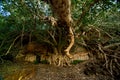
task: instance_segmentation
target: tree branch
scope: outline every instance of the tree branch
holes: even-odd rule
[[[94,0],[94,1],[90,3],[90,4],[86,9],[84,4],[83,8],[84,7],[84,9],[82,11],[82,13],[79,18],[75,24],[76,26],[80,24],[83,18],[90,9],[93,5],[94,7],[94,4],[98,3],[100,0]]]
[[[111,44],[103,47],[105,48],[105,49],[113,47],[118,46],[120,45],[120,43],[113,43],[115,44]]]

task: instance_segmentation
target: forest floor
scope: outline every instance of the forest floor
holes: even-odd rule
[[[10,63],[0,65],[0,80],[110,80],[107,76],[103,75],[95,74],[97,75],[86,75],[84,71],[85,67],[85,64],[88,62],[86,61],[84,62],[82,62],[78,64],[70,66],[60,67],[55,66],[47,64],[39,64],[23,63],[14,63],[8,62]],[[93,71],[94,73],[94,70]],[[2,79],[3,78],[5,79]]]

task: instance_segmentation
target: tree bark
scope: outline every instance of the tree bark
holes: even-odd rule
[[[72,55],[69,53],[71,48],[72,48],[72,47],[74,43],[74,35],[72,29],[72,23],[71,10],[70,11],[71,7],[71,0],[45,0],[43,1],[47,1],[50,5],[52,9],[53,13],[58,20],[57,21],[57,27],[59,28],[58,30],[60,31],[56,32],[56,34],[57,32],[59,36],[59,32],[61,34],[60,32],[62,32],[62,37],[68,38],[66,39],[68,42],[67,44],[66,42],[66,47],[64,51],[66,55],[70,58],[72,58]],[[59,29],[62,29],[63,30],[60,30]]]

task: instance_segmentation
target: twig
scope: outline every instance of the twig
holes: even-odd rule
[[[98,32],[99,36],[100,39],[101,35],[100,30],[96,28],[95,30]]]
[[[119,67],[120,67],[120,65],[117,59],[115,58],[114,60]]]
[[[52,38],[55,44],[56,46],[57,44],[57,42],[54,36],[54,34],[53,36],[49,30],[48,32],[49,34]]]
[[[113,66],[112,68],[113,64],[112,65],[113,61],[112,59],[110,62],[110,72],[112,77],[113,75],[113,68],[112,70]]]
[[[83,9],[82,13],[77,21],[75,25],[78,26],[76,25],[80,25],[79,24],[83,18],[90,9],[93,5],[94,7],[94,4],[99,2],[101,0],[93,0],[93,2],[91,2],[89,6],[84,10]],[[85,7],[84,5],[83,7]]]
[[[23,42],[24,30],[25,29],[24,26],[23,24],[21,35],[21,49],[23,45],[22,42]]]
[[[106,35],[112,39],[113,38],[109,33],[102,29],[97,27],[100,31],[103,31]]]
[[[105,54],[105,53],[102,49],[101,44],[98,44],[98,47],[101,52]]]
[[[10,46],[5,54],[6,55],[9,53],[15,42],[21,35],[20,35],[16,37]]]
[[[112,47],[119,46],[120,44],[120,43],[113,43],[115,44],[111,44],[103,47],[105,49],[107,49]]]
[[[6,40],[3,40],[0,46],[0,49],[2,47],[5,41]]]
[[[104,65],[109,72],[108,68],[108,64],[109,62],[106,54],[104,52],[103,56],[104,54],[105,64]]]
[[[4,61],[1,57],[0,55],[0,60],[2,64]]]
[[[106,54],[106,55],[116,58],[120,59],[120,57],[118,57],[114,55],[110,55]]]

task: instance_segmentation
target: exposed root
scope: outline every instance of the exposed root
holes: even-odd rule
[[[56,54],[52,54],[48,56],[42,55],[41,58],[41,62],[42,60],[46,60],[50,63],[49,64],[53,65],[62,66],[70,66],[70,64],[71,60],[65,55],[65,56],[58,54],[54,55]]]
[[[109,76],[115,80],[120,76],[120,62],[119,64],[120,58],[120,43],[112,43],[106,46],[106,44],[110,39],[111,37],[100,29],[90,28],[84,35],[85,37],[83,38],[86,45],[87,49],[89,49],[90,52],[91,50],[90,57],[93,59],[88,63],[86,64],[86,68],[87,67],[85,71],[85,74],[87,71],[87,74],[91,74],[91,73],[96,75],[98,74],[102,74],[108,76]],[[94,72],[93,70],[94,68]]]
[[[74,44],[74,35],[71,27],[69,27],[69,32],[68,36],[70,37],[70,43],[68,47],[64,50],[66,54],[69,58],[72,58],[72,56],[69,52],[72,47]]]

